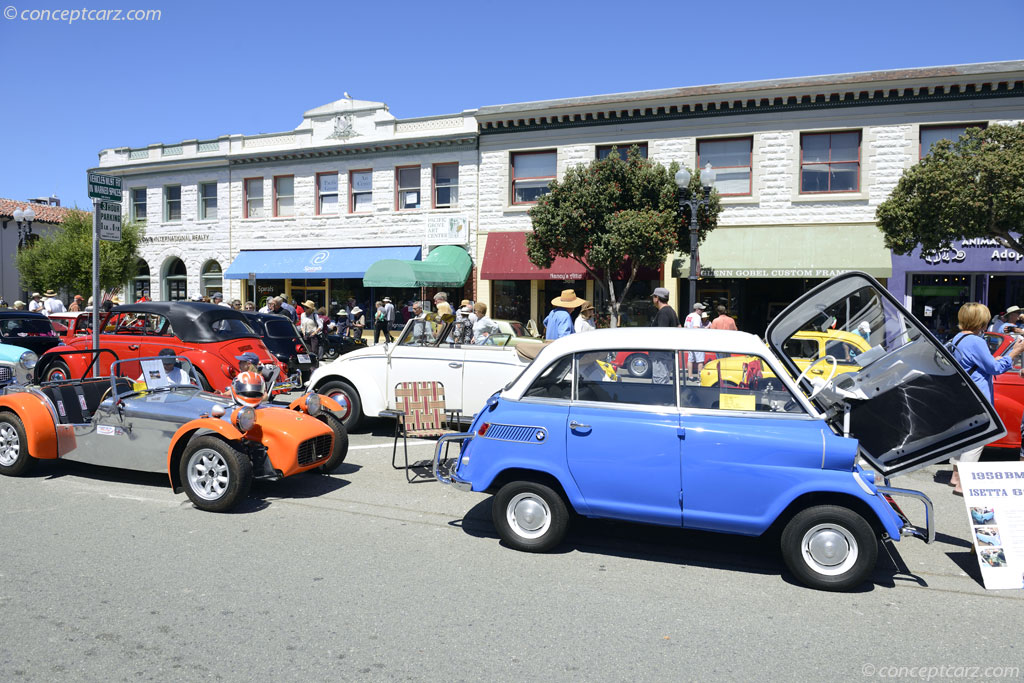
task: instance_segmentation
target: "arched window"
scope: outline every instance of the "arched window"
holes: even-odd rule
[[[133,281],[131,290],[133,298],[130,300],[134,302],[144,298],[151,299],[151,288],[150,269],[148,264],[144,259],[139,259],[137,265],[137,274]]]
[[[179,301],[187,299],[187,270],[185,264],[178,258],[172,256],[165,264],[164,270],[165,274],[163,280],[163,299],[169,301]]]
[[[221,266],[217,261],[212,260],[203,265],[201,276],[202,293],[206,296],[210,296],[217,292],[222,292],[223,283]]]

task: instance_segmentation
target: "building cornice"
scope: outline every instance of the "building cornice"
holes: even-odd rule
[[[1024,97],[1024,61],[991,64],[875,72],[686,88],[537,102],[481,108],[476,113],[480,135],[601,125],[620,125],[627,122],[672,120],[746,114],[773,114],[792,111],[1014,97]]]
[[[422,150],[475,148],[477,144],[477,135],[473,133],[427,139],[386,141],[380,140],[329,147],[317,147],[235,154],[228,157],[228,161],[232,166],[264,163],[288,160],[303,160],[373,155],[378,156],[394,156]]]

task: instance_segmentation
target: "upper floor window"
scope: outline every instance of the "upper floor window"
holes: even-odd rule
[[[245,206],[245,218],[254,218],[263,217],[263,177],[258,178],[247,178],[244,182]]]
[[[147,192],[146,188],[132,188],[130,192],[131,194],[131,220],[134,222],[145,222],[147,215]]]
[[[164,220],[167,222],[181,221],[181,185],[170,185],[164,187]]]
[[[317,184],[317,215],[338,214],[338,174],[334,172],[316,174]]]
[[[459,163],[455,163],[434,164],[433,171],[433,208],[455,208],[458,204]]]
[[[645,141],[640,143],[624,143],[613,145],[605,145],[596,147],[596,159],[601,160],[607,158],[611,153],[612,149],[615,148],[619,156],[623,160],[627,160],[630,149],[635,146],[637,147],[641,158],[648,158],[648,145]]]
[[[944,139],[955,142],[965,133],[967,129],[972,127],[985,128],[987,124],[981,123],[975,123],[971,124],[960,124],[920,127],[920,149],[919,156],[922,158],[929,154],[935,143],[942,139]]]
[[[420,182],[420,166],[396,167],[396,209],[401,210],[420,208],[421,203]]]
[[[535,203],[538,199],[549,191],[548,187],[551,181],[556,178],[556,151],[544,151],[542,152],[521,152],[512,154],[512,204]]]
[[[367,170],[350,171],[350,204],[349,209],[350,213],[372,212],[372,191],[373,177],[372,170]]]
[[[698,142],[698,168],[704,168],[709,163],[716,172],[715,187],[722,196],[750,195],[752,191],[751,185],[752,157],[752,137],[730,139],[706,140]]]
[[[211,220],[217,218],[217,185],[215,182],[199,183],[199,211],[201,220]]]
[[[860,152],[860,131],[849,132],[801,134],[801,179],[800,192],[805,193],[830,192],[853,192],[859,190]]]
[[[274,181],[274,217],[280,217],[292,216],[295,214],[294,207],[294,176],[289,175],[287,176],[275,176]]]

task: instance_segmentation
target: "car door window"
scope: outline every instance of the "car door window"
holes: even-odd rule
[[[572,398],[572,377],[573,357],[569,355],[559,359],[547,367],[534,381],[523,396],[528,397],[563,400],[568,401]]]
[[[757,355],[738,355],[706,350],[705,357],[714,357],[706,366],[699,379],[683,377],[680,384],[680,404],[682,408],[723,411],[786,413],[800,414],[807,412],[782,380],[780,380],[764,358]],[[702,353],[694,349],[695,354]]]
[[[675,352],[640,349],[606,350],[576,354],[577,401],[656,406],[675,406],[676,361]]]
[[[173,336],[170,324],[166,317],[156,314],[145,314],[145,332],[147,335],[160,336]]]

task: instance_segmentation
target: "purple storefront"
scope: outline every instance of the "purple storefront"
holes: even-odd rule
[[[888,284],[889,290],[934,332],[942,338],[957,331],[957,312],[962,304],[971,301],[979,301],[988,305],[994,315],[1003,311],[1010,305],[1024,306],[1024,256],[992,239],[976,238],[955,241],[951,248],[934,255],[922,256],[919,248],[907,255],[892,257],[892,276]]]

